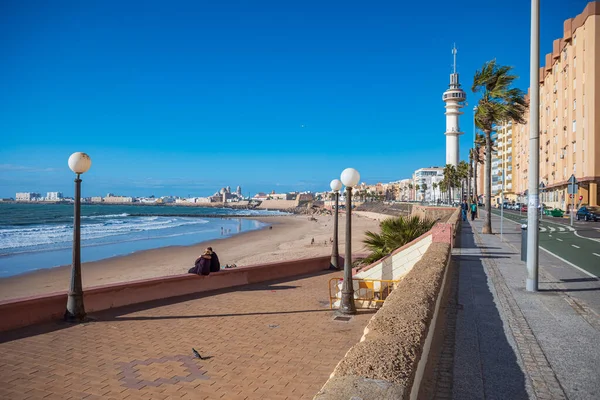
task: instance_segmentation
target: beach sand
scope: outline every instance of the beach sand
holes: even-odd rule
[[[190,246],[174,246],[142,251],[127,255],[82,264],[83,286],[88,287],[185,273],[192,267],[195,260],[208,245],[218,254],[222,268],[225,264],[248,265],[328,255],[332,254],[329,240],[332,236],[333,226],[333,216],[315,216],[318,221],[311,221],[308,215],[292,215],[290,216],[260,217],[255,219],[271,224],[272,228],[242,233],[229,238],[215,240]],[[68,290],[70,279],[71,266],[63,266],[0,279],[0,300],[19,298]],[[367,216],[353,215],[352,222],[352,245],[353,253],[364,253],[363,239],[365,230],[379,231],[379,214]],[[345,213],[339,216],[339,254],[344,255],[345,233]],[[312,237],[316,242],[311,245]]]

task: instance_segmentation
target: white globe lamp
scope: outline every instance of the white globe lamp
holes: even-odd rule
[[[337,192],[341,190],[342,188],[342,183],[339,179],[335,179],[330,182],[330,187],[332,191]]]
[[[70,169],[77,174],[82,174],[89,170],[91,166],[91,159],[88,154],[81,152],[75,152],[70,156],[68,160],[68,164]]]
[[[341,182],[347,187],[352,188],[356,186],[359,182],[360,180],[360,175],[358,171],[353,168],[347,168],[341,172]]]

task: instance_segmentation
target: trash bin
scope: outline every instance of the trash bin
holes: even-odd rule
[[[526,223],[522,223],[521,228],[521,261],[526,262],[527,262],[527,225]]]

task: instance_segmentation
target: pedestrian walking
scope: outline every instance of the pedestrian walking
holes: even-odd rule
[[[471,221],[474,221],[475,217],[476,219],[477,211],[477,205],[474,199],[470,207],[471,215]]]
[[[468,199],[464,199],[462,204],[461,205],[461,209],[462,219],[463,221],[467,221],[467,213],[469,209],[469,206],[467,200]]]

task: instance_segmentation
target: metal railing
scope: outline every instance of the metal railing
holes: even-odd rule
[[[400,280],[385,280],[369,279],[353,278],[354,296],[355,304],[357,308],[379,308],[385,301],[393,289],[395,289]],[[343,278],[331,278],[328,283],[329,289],[330,309],[333,309],[335,303],[341,300],[341,293]]]

